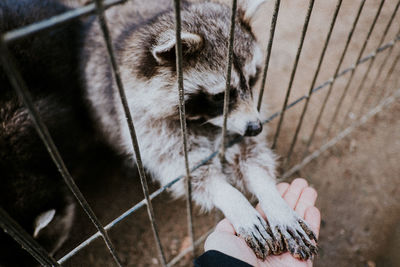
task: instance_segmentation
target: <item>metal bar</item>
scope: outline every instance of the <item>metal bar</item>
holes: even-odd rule
[[[0,207],[0,227],[8,234],[17,242],[21,245],[24,250],[25,250],[31,255],[43,266],[59,266],[59,265],[40,244],[39,244],[13,219],[9,215],[4,209]]]
[[[387,24],[381,39],[379,43],[378,48],[380,47],[386,37],[389,30],[396,15],[399,8],[400,2],[399,0],[394,10],[388,23]],[[368,101],[370,97],[370,93],[373,88],[375,85],[376,79],[375,79],[373,84],[369,89],[367,92],[366,96],[360,107],[359,112],[360,112],[359,115],[363,114],[362,113],[362,110],[364,106]],[[369,72],[366,72],[363,78],[363,85],[364,83],[364,82],[367,78],[369,76]],[[371,61],[370,65],[371,64],[372,66],[375,61]],[[400,33],[400,30],[396,35],[397,37]],[[360,89],[361,91],[363,87],[359,86],[362,88]],[[370,70],[371,68],[367,69]],[[387,52],[390,53],[390,52],[391,51]]]
[[[321,53],[317,67],[311,84],[309,90],[300,118],[298,123],[290,146],[289,151],[286,157],[285,163],[286,167],[289,163],[290,165],[290,159],[296,143],[303,121],[305,115],[308,107],[309,102],[311,98],[311,93],[314,88],[315,84],[321,68],[325,55],[331,36],[333,29],[335,25],[338,14],[339,13],[342,2],[342,0],[338,0],[332,20],[330,26],[324,45],[323,49]],[[330,86],[331,88],[333,83],[333,81]]]
[[[0,55],[3,67],[12,85],[16,91],[20,99],[26,107],[34,125],[36,130],[38,133],[57,168],[65,182],[76,198],[103,238],[110,252],[118,264],[120,266],[114,247],[105,230],[75,183],[66,166],[46,126],[40,116],[33,103],[32,97],[29,92],[27,87],[18,70],[14,59],[10,53],[5,43],[1,39],[0,46],[1,51]]]
[[[346,43],[341,56],[338,64],[335,71],[334,77],[337,75],[340,69],[352,38],[355,29],[357,25],[364,6],[366,0],[362,0],[359,7],[357,14],[347,38]],[[335,79],[330,85],[327,94],[326,94],[316,120],[313,127],[309,138],[308,139],[305,150],[304,155],[307,153],[310,146],[314,138],[316,130],[318,127],[324,111],[334,85],[334,84]],[[340,107],[344,99],[345,93],[348,90],[344,90],[344,93],[342,94],[336,109],[334,117],[335,118],[337,114],[336,114]],[[358,54],[362,56],[362,53]],[[333,119],[331,123],[335,120]],[[359,61],[359,57],[357,61]]]
[[[132,117],[127,100],[118,65],[115,56],[114,50],[111,39],[104,11],[102,0],[95,0],[96,8],[99,21],[103,34],[104,39],[106,44],[108,53],[112,67],[114,76],[127,122],[132,143],[141,183],[143,192],[147,203],[147,210],[153,233],[156,243],[160,261],[163,266],[166,266],[166,262],[161,243],[151,201],[149,197],[149,192],[146,175],[145,174],[144,167],[142,162],[140,150],[134,126]]]
[[[369,65],[367,69],[361,83],[356,91],[355,95],[352,100],[351,103],[355,103],[355,102],[358,98],[359,94],[364,83],[366,78],[366,74],[369,73],[370,70],[372,66],[372,63],[375,59],[375,55],[370,62],[369,60]],[[368,42],[368,40],[372,32],[377,20],[380,13],[385,0],[382,0],[379,7],[367,37],[366,42]],[[344,125],[347,120],[346,119],[352,110],[354,105],[350,105],[348,111],[347,111],[342,124],[339,129],[343,129]],[[352,72],[352,74],[346,86],[346,87],[345,91],[347,91],[353,77],[354,76],[354,72]],[[386,35],[385,33],[384,36]]]
[[[183,76],[182,67],[182,62],[183,58],[182,53],[181,28],[180,0],[174,0],[175,15],[176,19],[175,21],[176,31],[176,64],[178,81],[179,97],[179,109],[181,129],[184,155],[186,175],[186,206],[187,212],[188,234],[190,238],[193,255],[195,257],[195,253],[194,246],[195,240],[193,224],[192,199],[192,195],[191,180],[189,163],[188,156],[187,132],[186,125],[184,94]]]
[[[271,22],[270,35],[268,44],[267,49],[265,64],[263,72],[262,82],[261,85],[260,90],[257,107],[257,110],[260,111],[263,96],[265,88],[266,81],[269,64],[271,53],[274,37],[276,26],[276,24],[279,12],[280,4],[280,0],[276,0],[275,3],[274,11]]]
[[[318,86],[312,90],[312,94],[313,94],[325,88],[329,85],[336,79],[341,77],[351,71],[360,64],[364,63],[371,59],[373,54],[370,54],[363,58],[354,66],[347,68],[334,77]],[[120,222],[141,208],[146,205],[146,199],[143,199],[132,207],[126,211],[104,227],[107,231],[112,228]],[[61,264],[67,260],[100,236],[99,232],[97,232],[87,239],[78,246],[61,258],[58,262]],[[171,182],[155,191],[150,196],[150,201],[184,178],[186,176],[181,175],[171,181]],[[192,172],[204,165],[212,159],[218,155],[219,151],[215,151],[207,157],[201,161],[189,170]],[[287,105],[286,110],[291,108],[300,103],[308,97],[304,95]],[[276,118],[282,113],[279,111],[274,113],[261,123],[265,124],[270,122]],[[394,43],[390,42],[392,43],[386,44],[379,49],[378,53],[382,52],[394,45]],[[236,139],[229,143],[227,147],[229,147],[239,142],[243,139]]]
[[[289,84],[287,89],[285,98],[284,103],[281,110],[281,113],[277,128],[274,137],[272,146],[272,150],[276,148],[277,142],[284,117],[286,108],[291,91],[292,86],[297,69],[297,67],[300,57],[301,53],[308,27],[309,22],[313,8],[315,0],[310,0],[309,3],[308,9],[303,27],[302,33],[299,46],[297,52],[292,72],[290,78]]]
[[[59,25],[67,23],[75,19],[95,13],[96,8],[94,2],[92,4],[68,11],[41,21],[34,23],[28,25],[8,32],[3,35],[3,39],[7,44],[29,36],[35,33],[58,26]],[[128,0],[104,0],[104,8],[106,9],[118,4],[126,2]]]
[[[230,32],[228,46],[227,60],[226,81],[226,85],[224,97],[223,118],[222,138],[220,152],[220,157],[221,161],[225,161],[225,148],[226,150],[225,144],[227,123],[227,119],[229,110],[229,103],[231,74],[232,68],[233,51],[234,37],[235,23],[237,4],[237,0],[232,0],[231,19]]]
[[[381,101],[379,105],[371,110],[357,121],[355,122],[344,130],[340,132],[337,136],[333,138],[316,150],[311,154],[304,158],[301,163],[297,164],[288,171],[282,175],[282,179],[286,179],[301,169],[313,160],[320,156],[324,152],[334,145],[347,136],[355,129],[361,125],[365,123],[372,117],[378,113],[383,110],[383,108],[389,105],[393,102],[400,97],[400,89],[398,89],[393,95]]]

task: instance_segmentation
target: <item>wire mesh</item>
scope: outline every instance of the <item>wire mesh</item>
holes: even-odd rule
[[[386,0],[382,0],[376,14],[372,24],[369,32],[368,33],[366,40],[365,40],[363,48],[361,49],[359,57],[362,55],[371,35],[372,31],[373,31],[377,21],[379,17],[379,15]],[[375,55],[370,62],[369,60],[369,65],[367,70],[354,96],[351,101],[351,103],[355,103],[358,98],[359,94],[360,93],[365,81],[366,75],[370,70],[372,66],[372,61],[373,63],[375,59]],[[344,126],[347,120],[348,119],[346,119],[351,112],[353,108],[353,105],[350,105],[348,110],[345,115],[344,119],[339,129],[343,129]],[[347,83],[345,91],[347,92],[348,88],[350,85],[354,76],[354,71],[353,71],[350,78]],[[387,35],[386,34],[385,32],[383,36]],[[379,49],[379,44],[378,47]]]
[[[329,89],[325,97],[319,113],[315,123],[313,127],[313,129],[309,139],[308,138],[305,154],[308,150],[312,143],[314,139],[316,130],[318,127],[320,123],[321,119],[326,107],[328,100],[331,96],[332,88]],[[356,62],[358,62],[361,58],[363,54],[372,33],[374,29],[385,0],[382,0],[378,9],[376,13],[373,21],[369,29],[367,36],[359,53]],[[351,72],[350,77],[345,87],[343,95],[343,100],[347,93],[350,85],[353,79],[355,72],[356,68],[354,68]],[[341,104],[336,107],[337,111]],[[336,110],[335,113],[337,112]]]
[[[336,68],[334,76],[338,73],[340,69],[352,38],[355,29],[359,20],[362,11],[365,4],[365,0],[363,0],[360,4],[356,17],[353,23],[353,25],[350,31],[344,48],[342,53],[338,64]],[[344,90],[339,100],[335,110],[332,118],[329,124],[330,125],[327,131],[327,136],[329,135],[330,129],[333,124],[336,120],[338,114],[342,105],[344,98],[348,90]],[[320,119],[319,117],[313,127],[312,133],[307,144],[307,146],[306,150],[308,150],[309,146],[310,146],[314,136],[316,129],[318,126]],[[322,117],[323,110],[325,106],[334,85],[334,81],[328,90],[327,94],[324,100],[324,104],[322,106],[319,115],[320,113]]]
[[[372,89],[375,88],[376,82],[380,75],[384,65],[382,63],[379,69],[376,76],[371,86],[367,89],[366,96],[360,107],[359,112],[360,117],[362,112],[364,107],[370,98]],[[383,43],[396,16],[400,5],[400,1],[398,1],[392,14],[387,24],[381,39],[379,43],[378,48]],[[363,79],[363,84],[369,75],[369,72],[366,72]],[[390,56],[392,49],[390,49],[387,54],[387,57]],[[397,33],[398,36],[400,33],[400,29]],[[369,64],[373,65],[374,61],[373,61]],[[369,71],[372,67],[368,69]]]
[[[400,3],[400,1],[398,1],[389,21],[386,26],[383,34],[379,42],[378,47],[379,48],[384,41],[397,13]],[[373,65],[374,65],[375,61],[376,60],[372,60],[369,64],[370,64],[362,79],[362,81],[357,90],[356,96],[354,97],[354,101],[358,100],[357,96],[359,96],[361,91],[364,87],[364,85],[368,78]],[[371,86],[366,96],[360,107],[360,111],[361,113],[363,107],[369,99],[370,97],[369,93],[371,89],[372,91],[372,86]],[[351,108],[348,114],[349,115],[350,114],[352,109]],[[345,122],[347,117],[345,117],[344,124]]]
[[[143,192],[145,196],[147,207],[148,216],[150,221],[159,256],[160,261],[163,266],[166,266],[166,262],[163,250],[160,239],[155,217],[154,212],[151,201],[149,196],[149,192],[147,180],[142,161],[142,159],[131,112],[127,100],[123,83],[121,78],[119,68],[115,56],[110,34],[108,28],[104,11],[102,0],[96,0],[97,14],[101,28],[105,41],[107,47],[107,51],[110,59],[113,71],[114,76],[125,115],[127,122],[130,135],[134,151],[136,162],[138,169]]]
[[[98,230],[97,232],[56,262],[44,252],[40,250],[40,246],[31,243],[28,237],[22,237],[20,241],[32,247],[31,253],[35,258],[39,257],[39,262],[44,265],[55,265],[63,263],[100,236],[103,238],[116,263],[121,266],[120,261],[111,242],[108,237],[107,231],[147,204],[148,212],[159,253],[160,261],[163,266],[171,266],[177,263],[183,256],[192,251],[202,242],[210,231],[198,239],[194,240],[190,200],[190,173],[208,162],[219,154],[224,155],[225,149],[243,140],[239,138],[225,145],[225,141],[233,51],[235,19],[236,14],[237,0],[232,1],[230,36],[228,42],[228,50],[224,104],[224,124],[223,128],[221,150],[214,152],[191,169],[188,162],[184,102],[184,90],[183,83],[180,14],[180,0],[174,0],[176,16],[176,46],[180,115],[185,162],[186,175],[182,175],[174,179],[168,184],[149,194],[146,177],[141,159],[139,146],[129,108],[126,99],[107,26],[104,10],[114,5],[126,2],[114,0],[97,0],[93,4],[70,11],[40,22],[29,25],[6,33],[2,36],[1,49],[1,57],[2,63],[13,86],[27,107],[35,124],[37,130],[64,179]],[[28,90],[17,69],[13,64],[11,55],[8,51],[6,45],[36,33],[93,13],[97,13],[104,37],[113,71],[124,109],[131,136],[145,198],[104,227],[100,223],[71,177],[48,132],[32,104]],[[342,1],[338,0],[334,15],[316,71],[308,93],[288,104],[291,89],[314,4],[314,0],[310,0],[300,40],[283,107],[262,123],[268,123],[280,116],[272,147],[276,146],[285,112],[305,100],[305,105],[288,153],[288,164],[296,142],[298,133],[302,124],[302,119],[307,110],[307,106],[310,98],[313,94],[329,86],[326,98],[326,102],[336,79],[350,72],[351,75],[334,113],[332,123],[336,120],[337,112],[341,106],[358,65],[369,62],[369,70],[378,54],[388,50],[386,57],[380,67],[373,86],[380,77],[396,43],[400,40],[399,33],[390,43],[382,44],[399,6],[400,0],[393,13],[376,51],[361,59],[385,0],[381,1],[373,22],[354,66],[339,71],[366,0],[361,1],[356,17],[347,39],[346,44],[334,74],[331,79],[314,88],[318,75]],[[165,259],[152,209],[151,200],[158,196],[167,189],[173,186],[186,177],[187,182],[188,218],[189,233],[192,243],[191,247],[183,251],[168,263]],[[282,175],[285,178],[296,172],[353,131],[357,127],[373,116],[400,96],[400,90],[395,91],[393,95],[385,97],[387,91],[386,84],[391,78],[400,59],[400,55],[396,56],[386,74],[377,106],[371,110],[354,123]],[[257,107],[260,109],[265,86],[280,4],[280,0],[276,0],[273,17],[271,21],[270,38],[268,44],[259,98]],[[309,139],[308,148],[312,141],[314,133],[319,123],[319,118],[314,126],[315,129]],[[3,220],[0,220],[1,228],[8,229]],[[15,233],[23,235],[16,223]],[[321,108],[320,115],[322,114],[326,103]]]
[[[324,45],[318,64],[317,68],[310,86],[309,92],[308,94],[299,120],[288,152],[286,157],[284,165],[286,165],[290,164],[291,155],[292,155],[295,145],[297,141],[297,138],[305,116],[308,106],[309,102],[311,98],[311,93],[314,87],[321,68],[325,55],[331,36],[333,29],[334,28],[339,11],[342,4],[342,0],[338,0],[335,10],[326,39]],[[329,86],[331,87],[333,83]]]
[[[287,89],[285,98],[281,111],[280,117],[277,128],[275,132],[274,139],[273,137],[272,149],[275,149],[276,147],[282,124],[284,117],[287,105],[291,91],[295,75],[297,70],[297,66],[299,61],[303,46],[309,23],[311,15],[314,5],[315,0],[310,0],[309,3],[308,9],[303,27],[303,28],[299,45],[290,78],[289,84]]]

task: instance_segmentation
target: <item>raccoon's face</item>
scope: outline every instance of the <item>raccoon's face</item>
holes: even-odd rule
[[[186,116],[187,120],[196,120],[222,127],[223,121],[224,96],[226,85],[226,77],[228,44],[230,25],[230,7],[213,3],[202,3],[188,6],[182,10],[182,32],[183,66]],[[263,54],[251,30],[250,19],[259,4],[264,2],[255,0],[250,2],[243,0],[238,2],[238,10],[235,28],[232,71],[229,93],[230,97],[227,130],[241,135],[252,136],[259,134],[262,130],[262,126],[256,106],[254,86],[259,77],[262,66]],[[175,30],[173,13],[167,13],[158,17],[156,22],[148,27],[143,34],[147,34],[147,40],[142,44],[150,44],[147,55],[141,58],[141,66],[147,66],[138,70],[139,76],[149,79],[156,77],[163,77],[171,82],[170,88],[176,100],[177,93],[175,51]],[[177,100],[174,101],[175,113],[178,115]],[[248,3],[253,3],[249,7]]]

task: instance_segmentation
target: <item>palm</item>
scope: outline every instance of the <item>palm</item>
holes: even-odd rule
[[[216,250],[241,260],[254,266],[267,267],[312,267],[312,261],[304,261],[294,258],[291,254],[287,252],[280,255],[274,255],[270,256],[264,261],[257,258],[251,248],[249,248],[244,240],[236,235],[234,228],[226,218],[217,224],[215,231],[207,238],[205,245],[205,250]],[[306,220],[317,235],[319,231],[320,217],[318,209],[314,207],[317,195],[316,191],[308,186],[306,181],[303,179],[295,179],[292,184],[282,183],[277,186],[279,191],[290,207],[291,207],[301,216]],[[265,217],[261,210],[257,208],[260,213]]]

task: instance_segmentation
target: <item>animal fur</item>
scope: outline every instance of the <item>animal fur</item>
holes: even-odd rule
[[[35,105],[43,117],[71,172],[76,179],[86,179],[107,173],[115,173],[125,166],[122,155],[133,155],[130,136],[118,94],[102,33],[95,17],[90,17],[84,23],[80,22],[34,36],[13,49],[28,85],[35,97]],[[247,135],[242,142],[227,149],[225,164],[215,158],[192,173],[193,200],[206,211],[216,207],[232,222],[238,234],[242,236],[260,258],[288,250],[297,257],[307,260],[317,252],[312,240],[314,236],[303,220],[287,206],[275,188],[276,157],[266,144],[266,130],[261,135],[260,115],[256,110],[254,85],[262,67],[262,51],[251,28],[252,16],[263,1],[239,0],[235,31],[234,54],[227,130],[230,138]],[[130,109],[132,113],[145,167],[160,184],[164,185],[185,172],[178,106],[178,92],[175,59],[175,19],[170,0],[147,1],[145,6],[137,0],[107,10],[106,15]],[[230,23],[230,7],[223,4],[211,3],[185,3],[182,8],[182,21],[183,65],[190,166],[193,166],[219,148],[221,140],[221,134],[227,47]],[[0,71],[2,90],[0,97],[0,169],[2,180],[9,188],[1,198],[1,205],[33,234],[35,219],[55,208],[55,218],[66,218],[65,210],[73,205],[70,196],[38,137],[26,111],[18,101],[4,74]],[[0,33],[67,10],[56,1],[21,1],[18,5],[8,0],[0,4]],[[248,191],[257,197],[267,217],[266,223],[240,191]],[[178,197],[184,195],[184,182],[180,181],[172,187],[172,194]],[[64,199],[59,208],[50,205],[53,198]],[[58,242],[49,246],[52,250],[63,242],[60,238],[52,238]],[[56,220],[50,220],[49,225],[42,229],[44,235]],[[34,16],[28,5],[34,5],[39,11]],[[57,234],[67,234],[69,226],[64,226]],[[38,201],[36,192],[35,187],[44,196]],[[72,207],[67,216],[73,216]],[[15,199],[21,204],[16,208]],[[0,245],[8,242],[1,239]],[[13,191],[23,191],[19,195]]]

